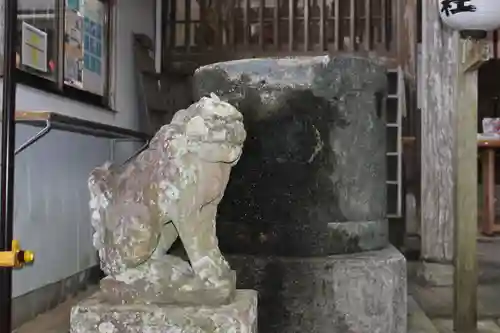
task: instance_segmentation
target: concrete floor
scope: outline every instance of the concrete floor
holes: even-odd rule
[[[478,324],[478,333],[500,333],[500,237],[491,238],[487,237],[479,237],[477,250],[478,252],[479,276],[480,285],[478,287],[478,316],[480,320]],[[451,320],[453,308],[453,291],[452,287],[424,287],[410,281],[409,286],[409,294],[416,302],[428,318],[430,318],[435,330],[428,330],[428,332],[453,333],[453,325]],[[427,331],[411,331],[408,333],[418,333]]]
[[[94,288],[89,292],[85,292],[63,303],[51,311],[39,316],[35,319],[17,329],[13,333],[69,333],[69,319],[71,307],[81,299],[86,297],[96,289]],[[438,331],[435,327],[451,327],[452,323],[449,321],[439,319],[438,322],[434,322],[429,319],[417,304],[414,299],[410,296],[408,300],[408,333],[428,333],[451,332],[446,330]],[[481,331],[481,333],[500,333],[500,326],[497,331],[492,330],[486,331]]]
[[[408,300],[408,333],[452,333],[452,322],[449,318],[451,314],[451,292],[443,288],[439,289],[430,289],[421,294],[426,296],[423,298],[418,298],[420,302],[424,301],[427,311],[433,311],[436,316],[431,320],[414,299],[411,295],[414,291],[415,286],[412,286]],[[61,304],[53,310],[41,315],[17,329],[13,333],[69,333],[69,319],[71,307],[83,298],[87,297],[90,293],[95,291],[95,288],[91,288],[91,290],[83,293]],[[497,320],[500,306],[500,293],[500,284],[499,286],[480,289],[480,294],[483,304],[480,308],[484,318],[479,322],[478,329],[478,333],[500,333],[500,327]]]
[[[453,333],[451,319],[453,304],[451,287],[423,287],[409,281],[408,314],[408,333]],[[480,268],[480,285],[478,289],[478,308],[480,321],[478,325],[478,333],[500,333],[500,237],[496,238],[481,238],[478,244],[478,257]],[[51,311],[39,316],[34,320],[18,328],[14,333],[69,333],[69,316],[71,307],[81,299],[86,297],[95,291],[97,287],[93,287],[88,290],[67,301]]]
[[[23,325],[14,331],[13,333],[69,333],[69,321],[71,308],[82,299],[88,297],[98,289],[98,286],[92,286],[85,291],[80,293],[76,296],[69,299],[52,310],[40,315],[33,320]]]
[[[93,287],[88,291],[84,292],[60,305],[54,309],[44,314],[39,316],[33,320],[17,329],[13,333],[69,333],[69,319],[71,307],[80,300],[86,297],[91,293],[95,291],[97,287]],[[408,320],[409,328],[407,333],[438,333],[434,325],[417,304],[412,297],[409,297],[409,302],[408,306],[409,310],[408,315]],[[491,333],[500,333],[500,326],[498,331],[491,331]],[[490,331],[486,331],[483,333],[490,333]]]

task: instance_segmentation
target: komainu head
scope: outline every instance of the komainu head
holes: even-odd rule
[[[178,157],[188,153],[193,153],[208,162],[236,163],[241,155],[243,143],[246,137],[242,114],[230,104],[219,99],[214,93],[209,97],[204,97],[186,109],[180,110],[175,114],[170,124],[163,126],[152,141],[150,147],[158,149],[167,149],[166,153],[173,157],[172,153]]]

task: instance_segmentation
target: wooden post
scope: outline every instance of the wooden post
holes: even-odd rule
[[[422,268],[419,273],[431,283],[443,285],[454,284],[454,327],[456,332],[475,332],[477,318],[477,274],[476,251],[477,215],[477,69],[489,53],[485,42],[460,39],[458,33],[442,25],[439,15],[439,0],[424,0],[422,4],[422,38],[421,107],[421,241]]]
[[[439,0],[424,0],[422,4],[422,27],[421,82],[421,198],[421,256],[423,260],[421,276],[429,282],[434,284],[451,286],[453,281],[452,276],[454,221],[454,183],[455,139],[454,122],[457,111],[455,107],[458,57],[458,34],[442,26],[439,15]]]
[[[456,87],[457,91],[455,102],[456,113],[455,128],[456,145],[455,150],[456,161],[455,170],[455,247],[454,262],[455,266],[454,275],[454,310],[453,315],[454,331],[459,332],[475,332],[477,325],[477,284],[478,278],[476,253],[477,213],[477,111],[478,96],[477,87],[477,68],[487,59],[488,53],[487,44],[480,41],[475,41],[468,39],[460,39],[457,53],[459,57]]]

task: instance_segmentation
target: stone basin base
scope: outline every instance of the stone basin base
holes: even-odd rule
[[[237,290],[234,301],[229,304],[215,307],[201,306],[155,305],[113,305],[105,303],[101,298],[99,292],[81,302],[72,308],[71,315],[71,333],[176,333],[257,333],[257,292],[253,290]]]
[[[389,246],[382,250],[343,255],[336,255],[310,258],[266,256],[226,255],[231,267],[237,271],[238,288],[256,288],[259,294],[259,333],[406,333],[407,309],[407,289],[406,262],[404,257],[395,247]]]

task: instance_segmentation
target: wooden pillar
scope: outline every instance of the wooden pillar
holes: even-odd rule
[[[456,87],[458,74],[458,47],[459,41],[458,34],[442,26],[438,8],[439,0],[424,0],[422,4],[422,45],[421,64],[422,68],[421,117],[421,256],[424,262],[421,276],[430,282],[439,285],[452,285],[452,272],[454,225],[455,214],[454,207],[454,180],[455,136],[454,125],[457,112],[455,105],[458,96]]]
[[[422,77],[423,83],[421,120],[422,136],[421,225],[422,246],[421,251],[423,261],[428,263],[427,276],[436,277],[437,273],[443,272],[442,268],[436,269],[429,265],[439,265],[450,268],[454,273],[454,327],[456,332],[471,332],[475,330],[477,319],[477,270],[476,249],[477,215],[477,69],[489,54],[486,43],[458,38],[459,34],[443,26],[439,17],[438,0],[422,0]],[[443,278],[438,284],[448,284]],[[447,279],[451,276],[448,270]]]
[[[477,219],[477,142],[478,76],[477,69],[488,57],[488,48],[485,42],[461,39],[458,44],[457,52],[459,56],[457,79],[457,95],[455,101],[456,114],[455,123],[456,153],[455,166],[455,247],[454,262],[455,266],[454,279],[454,328],[456,332],[474,332],[477,325],[477,285],[478,279],[476,251]]]

